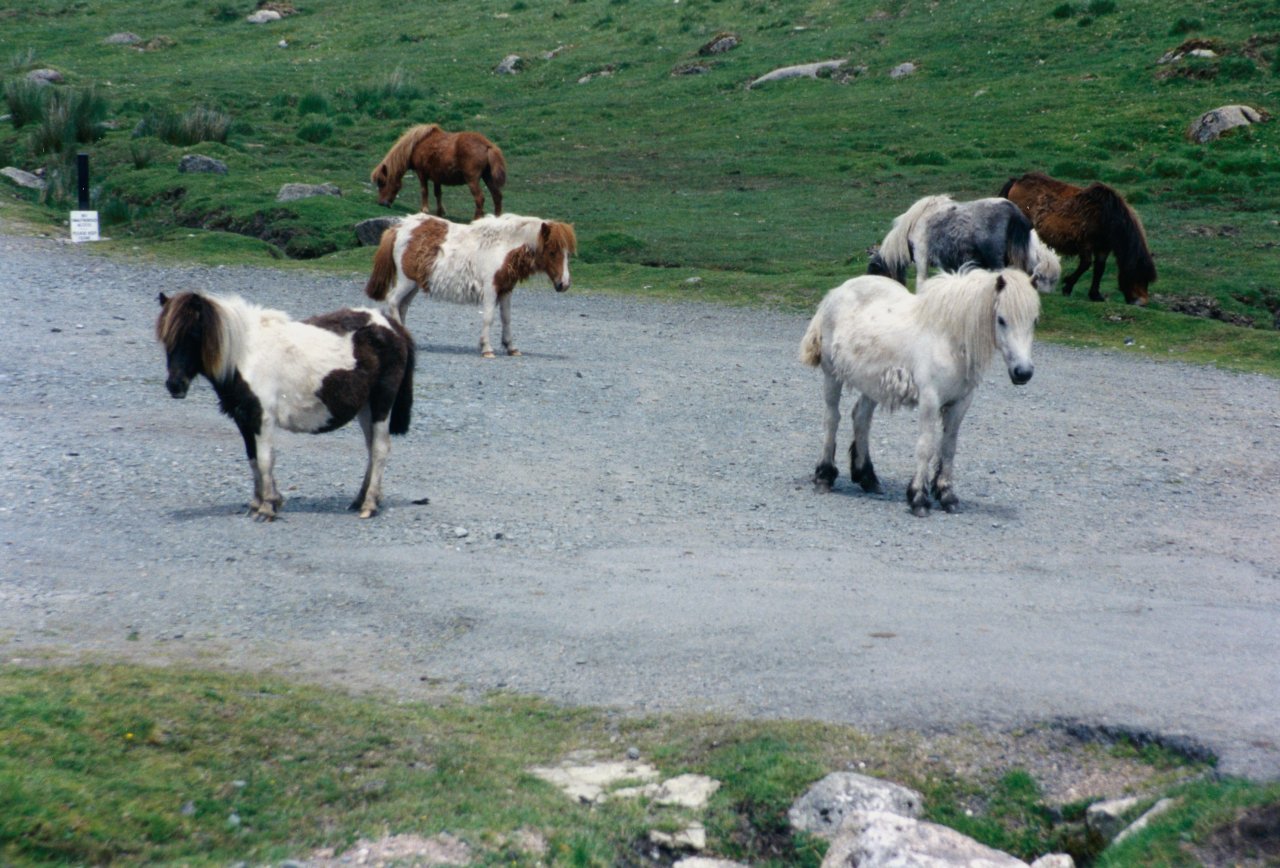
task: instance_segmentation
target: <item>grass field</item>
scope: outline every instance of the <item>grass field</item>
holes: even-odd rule
[[[1272,111],[1280,75],[1280,9],[1270,0],[1216,3],[1211,13],[1175,0],[1099,0],[1031,5],[1004,0],[979,3],[584,0],[561,2],[439,0],[430,7],[312,0],[278,23],[248,25],[252,3],[37,0],[0,12],[0,53],[13,119],[0,126],[0,163],[45,170],[54,183],[40,218],[60,222],[74,197],[66,156],[81,148],[94,158],[96,206],[115,245],[213,261],[300,258],[310,267],[365,270],[370,254],[355,248],[354,222],[379,213],[367,175],[402,130],[419,121],[482,131],[503,146],[509,162],[508,209],[576,223],[587,288],[809,308],[828,287],[865,268],[866,251],[917,196],[944,191],[963,198],[991,195],[1010,177],[1035,168],[1078,183],[1096,179],[1114,185],[1141,211],[1160,272],[1152,311],[1055,298],[1047,307],[1042,334],[1048,338],[1139,351],[1280,374],[1280,256],[1280,136],[1274,123],[1241,130],[1207,146],[1187,142],[1185,129],[1202,111],[1237,102]],[[97,140],[39,153],[51,134],[25,118],[19,85],[27,71],[46,66],[64,74],[63,91],[92,92],[99,105]],[[844,57],[855,76],[782,81],[747,90],[746,83],[778,66]],[[1210,299],[1223,317],[1255,324],[1251,330],[1161,312],[1194,295]],[[279,185],[293,181],[337,183],[345,195],[277,204]],[[226,161],[227,176],[178,174],[178,159],[194,151]],[[1160,65],[1161,56],[1191,37],[1213,46],[1219,56]],[[698,50],[723,31],[740,37],[736,50],[702,58]],[[446,203],[455,218],[470,214],[465,188],[446,188]],[[493,68],[509,53],[524,59],[516,75],[494,75]],[[411,178],[395,210],[417,208],[417,189]],[[103,42],[121,30],[141,37],[134,47]],[[895,80],[887,72],[908,60],[917,73]],[[1113,264],[1103,292],[1117,300]],[[674,74],[699,63],[702,74]]]

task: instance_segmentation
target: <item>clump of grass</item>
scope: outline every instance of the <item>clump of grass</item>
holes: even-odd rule
[[[1070,3],[1061,3],[1052,10],[1051,14],[1054,19],[1063,20],[1073,17],[1077,11],[1075,6]]]
[[[1087,8],[1088,14],[1096,16],[1100,16],[1114,13],[1117,8],[1116,0],[1091,0]]]
[[[136,139],[131,141],[129,149],[131,162],[135,169],[144,169],[151,165],[159,155],[160,149],[152,139]]]
[[[37,56],[36,50],[32,47],[15,51],[10,55],[9,62],[10,69],[15,72],[23,71],[34,66]]]
[[[331,103],[324,95],[316,92],[309,92],[299,99],[297,109],[299,115],[315,114],[330,115],[333,110]]]
[[[50,86],[20,78],[5,82],[4,97],[14,127],[19,128],[36,121],[44,116],[51,92]]]
[[[1231,82],[1249,81],[1258,75],[1258,69],[1254,62],[1248,57],[1236,55],[1222,57],[1218,65],[1218,76],[1222,81]]]
[[[217,110],[205,107],[195,107],[180,115],[168,110],[145,117],[133,134],[138,137],[150,135],[175,146],[187,146],[205,142],[225,143],[233,120],[230,116]]]
[[[95,142],[105,134],[105,121],[109,105],[93,86],[85,88],[46,88],[51,92],[43,104],[42,114],[32,124],[33,129],[28,140],[28,148],[35,154],[68,153],[75,149],[77,144]]]
[[[1179,36],[1202,29],[1204,23],[1199,19],[1181,17],[1171,26],[1170,35],[1175,36]]]
[[[334,129],[333,124],[327,121],[319,121],[306,124],[299,128],[297,132],[297,137],[302,141],[314,144],[325,141],[331,137]]]

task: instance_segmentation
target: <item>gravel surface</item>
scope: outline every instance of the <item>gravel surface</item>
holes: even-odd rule
[[[862,495],[842,475],[832,495],[816,495],[809,481],[820,448],[820,375],[795,361],[805,316],[599,296],[582,286],[563,296],[536,285],[517,290],[514,317],[523,358],[480,359],[475,309],[416,301],[408,320],[420,346],[413,430],[393,443],[381,516],[366,522],[345,511],[364,471],[358,428],[324,436],[284,435],[276,475],[287,498],[281,521],[259,525],[244,515],[251,485],[239,437],[203,382],[181,403],[165,393],[163,356],[152,335],[158,290],[231,291],[302,317],[362,301],[362,279],[236,268],[188,268],[112,260],[61,241],[0,235],[0,401],[0,553],[0,653],[9,661],[91,656],[262,668],[353,689],[387,689],[406,697],[500,688],[636,711],[708,708],[761,717],[813,717],[877,728],[1009,727],[1063,717],[1192,740],[1217,752],[1226,772],[1280,778],[1280,382],[1133,356],[1037,345],[1035,379],[1019,388],[993,367],[967,416],[956,463],[961,512],[914,519],[904,504],[914,445],[914,412],[879,416],[871,437],[885,496]]]

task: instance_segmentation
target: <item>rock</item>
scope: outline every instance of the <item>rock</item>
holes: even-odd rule
[[[0,176],[4,176],[17,186],[29,189],[43,191],[46,187],[46,182],[42,179],[35,175],[15,167],[6,167],[0,170]]]
[[[816,79],[823,72],[834,72],[848,63],[848,59],[840,59],[785,67],[774,70],[754,80],[748,86],[748,90],[764,83],[798,77],[807,77]]]
[[[64,76],[57,70],[49,68],[42,68],[29,71],[26,75],[26,81],[40,85],[60,84],[64,82]]]
[[[529,773],[560,788],[575,801],[590,804],[602,801],[607,797],[607,789],[625,780],[656,781],[659,775],[657,769],[645,763],[625,762],[601,762],[584,765],[563,765],[555,767],[536,767],[528,769]]]
[[[607,77],[612,76],[615,70],[611,64],[596,71],[584,75],[577,79],[577,84],[585,84],[597,78]]]
[[[1147,828],[1151,820],[1172,808],[1178,803],[1175,799],[1163,798],[1158,801],[1135,821],[1116,836],[1113,843],[1117,843]]]
[[[736,34],[729,32],[722,32],[698,49],[699,56],[710,56],[727,52],[740,45],[740,37]]]
[[[1201,144],[1217,139],[1225,132],[1236,127],[1261,123],[1269,118],[1264,114],[1248,105],[1226,105],[1201,115],[1190,126],[1186,135],[1191,141]]]
[[[253,24],[263,24],[275,21],[281,20],[283,17],[281,13],[273,9],[259,9],[245,18],[247,22]]]
[[[870,811],[851,814],[844,822],[834,839],[822,863],[822,868],[889,868],[893,866],[910,866],[917,868],[1026,868],[1026,863],[1009,855],[988,847],[947,827],[886,812]]]
[[[704,775],[694,774],[683,774],[662,782],[658,788],[654,800],[657,804],[665,806],[675,806],[698,810],[705,808],[710,798],[721,786],[719,781]]]
[[[910,62],[905,62],[893,68],[889,73],[889,77],[893,79],[899,79],[914,74],[918,69],[914,63]]]
[[[701,856],[692,856],[673,862],[672,868],[748,868],[748,866],[733,861]]]
[[[494,69],[494,74],[501,75],[510,75],[518,73],[523,67],[523,59],[518,55],[513,54],[505,57]]]
[[[1068,854],[1062,853],[1048,854],[1039,858],[1032,862],[1030,868],[1075,868],[1075,863],[1073,857]]]
[[[108,36],[103,40],[104,44],[113,45],[134,45],[141,42],[142,38],[134,33],[125,31],[115,33]]]
[[[196,154],[188,154],[181,158],[178,168],[179,173],[211,173],[224,175],[228,173],[228,168],[224,162],[204,155]]]
[[[870,811],[890,813],[912,818],[919,817],[923,809],[923,798],[920,793],[894,783],[850,772],[837,772],[828,775],[813,785],[793,804],[788,813],[789,823],[794,830],[807,832],[829,840],[836,834],[845,818],[853,813]]]
[[[377,246],[381,241],[382,236],[385,230],[397,226],[402,220],[397,217],[374,217],[356,223],[355,230],[358,242],[363,246]]]
[[[342,193],[339,187],[331,183],[314,184],[292,183],[285,183],[280,189],[275,200],[279,202],[287,202],[317,196],[334,196],[341,197]]]
[[[1131,812],[1138,805],[1138,798],[1128,797],[1094,803],[1086,809],[1086,825],[1088,829],[1109,842],[1125,827],[1125,815]]]
[[[649,839],[654,843],[672,849],[685,849],[699,851],[706,850],[706,830],[702,823],[694,822],[684,829],[672,834],[662,832],[654,830],[649,832]]]
[[[671,76],[699,75],[707,73],[711,71],[711,66],[704,63],[687,63],[678,65],[672,69]]]

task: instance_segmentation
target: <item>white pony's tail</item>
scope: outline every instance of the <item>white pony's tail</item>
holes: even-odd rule
[[[820,311],[812,319],[800,344],[799,360],[804,364],[811,367],[816,367],[820,364],[822,356],[822,315]]]

